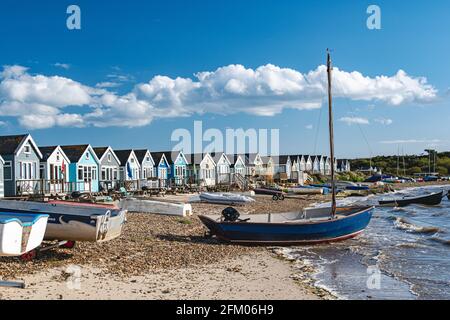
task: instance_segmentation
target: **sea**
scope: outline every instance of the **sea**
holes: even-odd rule
[[[278,251],[289,259],[298,260],[302,265],[309,264],[314,271],[312,275],[315,286],[326,290],[341,299],[372,300],[385,300],[450,299],[450,201],[445,197],[440,206],[430,207],[416,205],[400,208],[377,207],[368,228],[357,238],[337,243],[314,246],[283,248]],[[395,193],[365,197],[352,197],[338,201],[338,205],[344,206],[349,204],[376,205],[380,199],[410,195],[418,195],[426,192],[449,191],[449,186],[431,186],[424,188],[411,188]]]

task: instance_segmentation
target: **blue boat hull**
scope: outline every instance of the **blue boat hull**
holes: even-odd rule
[[[233,243],[252,244],[294,245],[303,244],[314,244],[344,240],[355,237],[361,233],[367,226],[371,219],[373,211],[373,207],[367,208],[343,218],[332,220],[326,220],[311,222],[306,221],[298,223],[257,223],[235,222],[219,222],[205,216],[199,217],[212,234],[224,241]]]

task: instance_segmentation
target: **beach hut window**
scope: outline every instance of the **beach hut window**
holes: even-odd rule
[[[147,156],[146,159],[147,162],[150,162],[150,156]]]
[[[131,163],[134,163],[134,159],[132,157],[130,160]]]
[[[116,168],[113,172],[113,176],[114,180],[117,180],[118,178],[118,172]]]
[[[107,161],[110,162],[112,161],[112,157],[110,152],[107,157]]]
[[[90,155],[89,152],[86,152],[86,160],[89,160],[90,159]]]
[[[4,168],[4,180],[7,181],[11,181],[12,179],[12,162],[10,161],[5,161]]]
[[[107,180],[106,173],[106,168],[102,168],[101,173],[101,178],[103,181]]]
[[[84,173],[83,166],[79,166],[78,171],[78,180],[83,180],[84,178]]]
[[[26,154],[30,154],[31,153],[31,149],[29,145],[28,145],[24,147],[24,153]]]
[[[97,180],[97,170],[94,168],[92,168],[92,180]]]

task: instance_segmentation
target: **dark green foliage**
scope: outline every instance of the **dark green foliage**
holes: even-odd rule
[[[429,166],[429,159],[428,155],[405,155],[404,160],[405,166],[403,166],[403,157],[398,158],[397,156],[382,156],[374,157],[370,162],[370,159],[359,159],[351,160],[351,167],[353,171],[363,168],[368,168],[372,163],[372,167],[376,167],[382,170],[383,173],[388,174],[397,175],[397,163],[399,163],[398,175],[403,176],[406,170],[406,175],[411,176],[417,173],[428,173],[430,169]],[[450,171],[450,152],[446,152],[442,153],[437,153],[436,158],[436,171],[441,175],[447,175]],[[434,167],[434,160],[432,156],[431,161],[431,170],[433,173]]]

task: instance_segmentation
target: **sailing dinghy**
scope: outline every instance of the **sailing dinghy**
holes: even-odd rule
[[[44,239],[49,240],[71,241],[104,242],[114,239],[120,236],[124,224],[126,220],[126,211],[113,208],[67,204],[55,203],[47,203],[20,201],[4,200],[0,200],[0,211],[7,212],[15,212],[33,214],[40,213],[44,213],[49,215],[48,223]]]
[[[40,246],[43,240],[47,225],[48,215],[42,214],[32,214],[10,213],[0,212],[0,256],[20,256]]]
[[[313,244],[343,240],[358,236],[367,226],[371,219],[374,207],[353,207],[337,208],[336,203],[335,167],[332,106],[331,79],[332,70],[330,53],[328,51],[327,62],[328,85],[329,126],[330,146],[332,202],[331,207],[310,209],[292,213],[278,214],[247,215],[241,218],[239,213],[233,208],[227,208],[222,212],[222,216],[212,215],[198,216],[204,225],[209,229],[211,235],[228,242],[250,244],[273,244],[278,245]]]
[[[444,196],[444,192],[442,191],[440,192],[432,193],[430,194],[412,197],[413,196],[406,196],[401,198],[385,199],[379,201],[380,206],[386,206],[405,207],[409,205],[416,204],[428,206],[435,206],[440,204]]]

